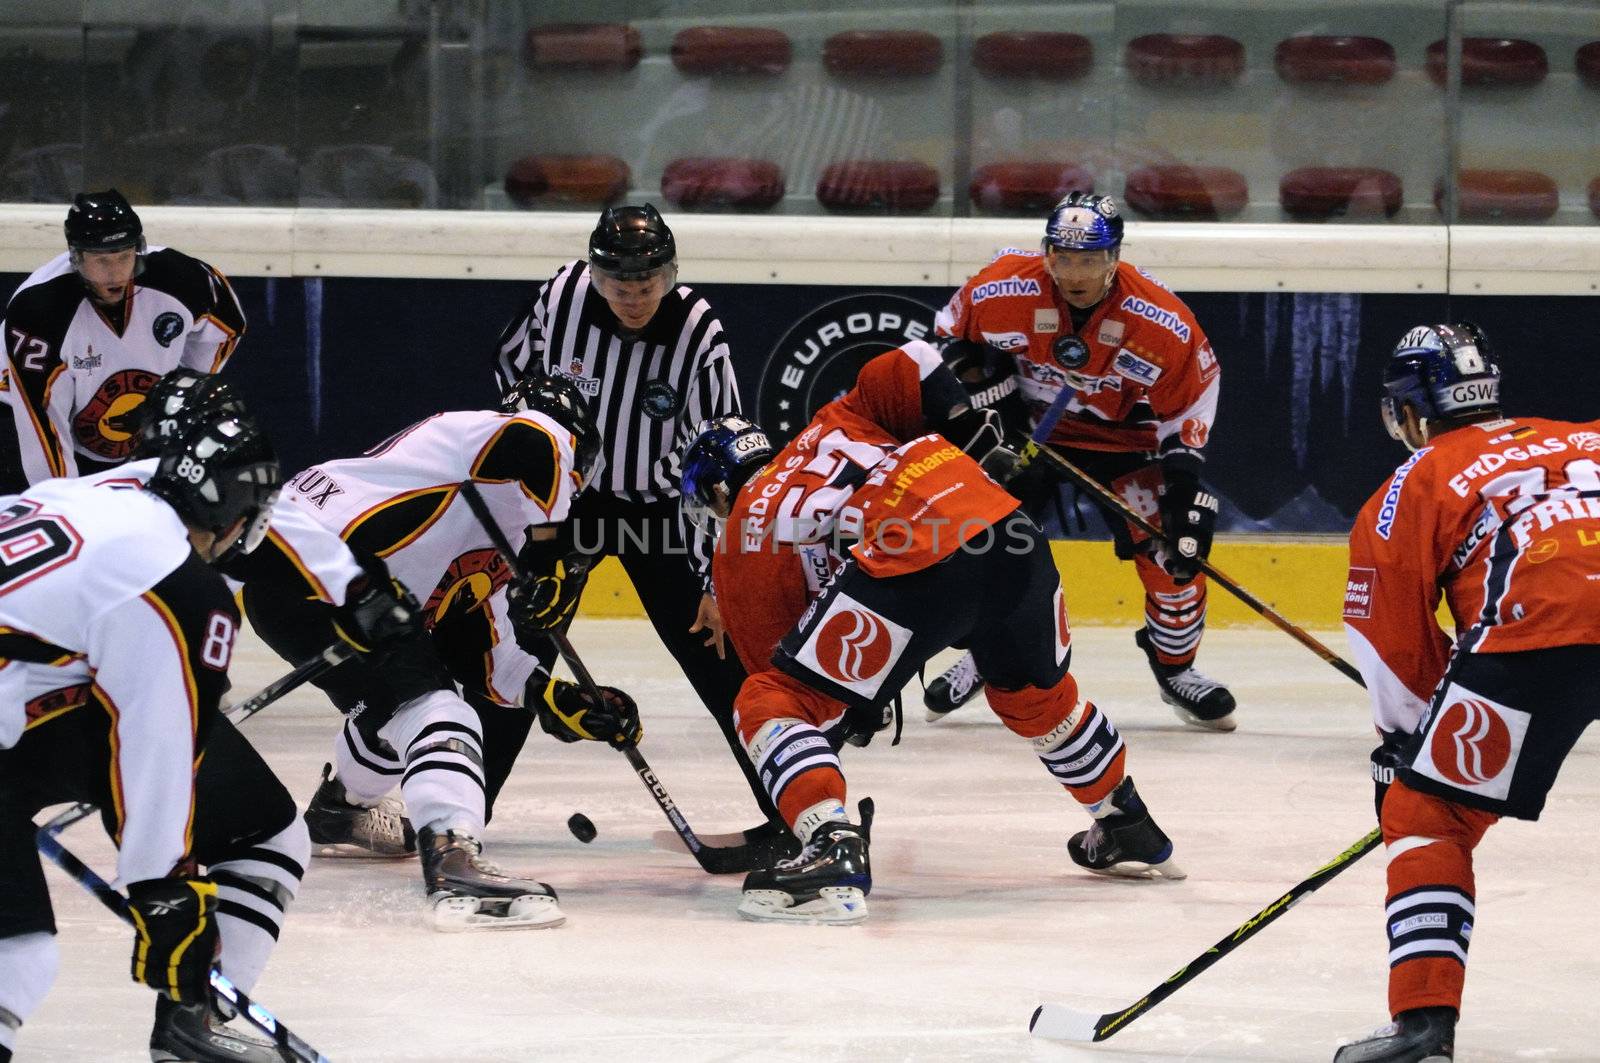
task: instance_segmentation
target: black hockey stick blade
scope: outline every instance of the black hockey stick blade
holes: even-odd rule
[[[94,805],[78,804],[39,827],[36,833],[37,849],[130,926],[133,922],[126,897],[63,845],[58,837],[61,831],[94,810]],[[214,966],[209,975],[211,992],[271,1039],[277,1047],[302,1063],[331,1063],[326,1057],[281,1023],[270,1011],[237,988]]]
[[[1227,954],[1281,916],[1307,896],[1348,868],[1378,845],[1381,839],[1381,830],[1375,829],[1247,920],[1225,938],[1173,974],[1139,1001],[1119,1011],[1096,1015],[1057,1004],[1044,1003],[1035,1009],[1029,1023],[1030,1033],[1041,1038],[1087,1043],[1106,1040],[1193,980]]]

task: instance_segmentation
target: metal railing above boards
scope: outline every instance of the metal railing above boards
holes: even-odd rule
[[[1262,291],[1592,295],[1600,293],[1600,227],[1291,225],[1221,223],[1208,225],[1133,221],[1127,225],[1124,255],[1178,291]],[[596,215],[590,212],[490,213],[480,212],[150,207],[139,206],[151,244],[175,246],[237,276],[338,276],[453,280],[546,278],[557,266],[582,254]],[[958,286],[1003,248],[1037,246],[1039,219],[763,217],[739,215],[673,214],[683,279],[695,283],[810,284],[856,286]],[[62,206],[0,205],[0,272],[26,274],[62,250]]]
[[[117,185],[138,204],[327,208],[589,211],[609,202],[652,200],[673,211],[831,217],[1034,218],[1068,190],[1090,189],[1122,198],[1131,218],[1149,221],[1402,225],[1489,224],[1600,226],[1600,0],[1068,0],[1060,3],[889,5],[813,0],[777,7],[748,0],[587,4],[571,0],[262,0],[250,5],[188,4],[181,13],[128,0],[13,0],[0,25],[0,201],[58,203],[83,186]]]

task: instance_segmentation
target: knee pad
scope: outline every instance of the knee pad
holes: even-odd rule
[[[1389,787],[1383,802],[1382,825],[1385,844],[1391,846],[1410,838],[1415,838],[1446,842],[1470,851],[1479,843],[1487,829],[1500,818],[1496,814],[1467,807],[1411,788],[1400,778]]]
[[[987,694],[992,710],[1018,736],[1033,739],[1048,735],[1081,717],[1078,687],[1073,676],[1069,672],[1053,686],[1048,688],[1029,686],[1014,690],[990,687]]]

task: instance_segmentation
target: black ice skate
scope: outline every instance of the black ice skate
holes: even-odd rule
[[[961,706],[973,700],[983,691],[985,684],[978,672],[971,653],[964,653],[957,662],[929,683],[924,692],[925,718],[930,723],[941,719]]]
[[[282,1054],[269,1042],[228,1029],[207,1003],[176,1004],[164,995],[158,995],[149,1046],[150,1056],[154,1063],[175,1063],[180,1060],[195,1063],[216,1063],[221,1060],[233,1063],[281,1063],[292,1058]]]
[[[1136,642],[1146,655],[1157,682],[1163,700],[1173,707],[1178,717],[1184,722],[1197,727],[1226,732],[1234,731],[1236,724],[1232,716],[1236,703],[1233,695],[1223,684],[1204,675],[1191,665],[1168,665],[1160,662],[1146,629],[1142,628],[1135,632]]]
[[[1447,1063],[1453,1059],[1453,1043],[1457,1014],[1455,1010],[1447,1007],[1430,1007],[1401,1012],[1392,1023],[1380,1028],[1368,1037],[1338,1048],[1333,1063]]]
[[[1073,835],[1068,843],[1069,855],[1075,863],[1094,873],[1126,877],[1183,879],[1187,874],[1172,861],[1173,844],[1155,823],[1137,792],[1131,777],[1127,777],[1117,786],[1108,799],[1115,811],[1105,817],[1096,819],[1090,829]]]
[[[452,830],[439,834],[425,827],[417,836],[425,883],[432,906],[431,912],[434,928],[446,932],[493,929],[535,929],[559,926],[567,919],[558,906],[556,892],[547,884],[511,876],[481,857],[482,843],[468,834]]]
[[[320,785],[308,804],[304,816],[315,855],[327,857],[396,858],[417,852],[416,837],[411,824],[403,814],[403,802],[387,796],[377,806],[369,808],[350,802],[342,784],[331,776],[331,765],[325,763]]]
[[[871,880],[867,838],[864,829],[848,822],[834,821],[818,826],[797,857],[780,861],[770,869],[753,871],[746,877],[738,914],[752,920],[848,925],[862,922],[867,916],[866,896],[871,890]]]
[[[802,849],[800,841],[785,827],[777,823],[768,822],[755,827],[744,830],[741,835],[744,845],[748,846],[750,859],[748,866],[753,869],[770,868],[780,861],[796,857]]]

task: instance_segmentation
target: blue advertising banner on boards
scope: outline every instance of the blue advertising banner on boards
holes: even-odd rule
[[[1180,293],[1205,329],[1224,370],[1219,413],[1208,450],[1207,480],[1226,501],[1224,530],[1289,533],[1344,532],[1358,507],[1406,455],[1383,431],[1377,411],[1382,365],[1394,343],[1414,324],[1471,319],[1486,328],[1503,361],[1503,397],[1509,411],[1571,419],[1600,418],[1600,298],[1309,293]],[[498,400],[491,369],[498,334],[534,292],[532,282],[309,278],[236,278],[250,327],[226,371],[267,425],[288,470],[361,451],[405,425],[440,410],[492,406]],[[698,285],[724,323],[746,409],[780,438],[794,434],[814,410],[846,389],[864,360],[903,341],[929,336],[935,311],[952,293],[944,287],[861,289],[836,285]],[[1100,535],[1093,519],[1067,522],[1067,534]],[[0,276],[0,291],[8,295],[23,277]]]

